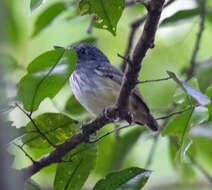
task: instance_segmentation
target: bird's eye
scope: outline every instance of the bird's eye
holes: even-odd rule
[[[86,54],[86,49],[85,48],[81,48],[79,51],[81,52],[79,53]]]

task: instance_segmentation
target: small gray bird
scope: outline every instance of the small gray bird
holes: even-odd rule
[[[76,50],[78,58],[78,62],[75,69],[70,78],[70,83],[73,92],[75,96],[82,106],[84,106],[87,111],[96,116],[108,105],[114,104],[119,94],[124,73],[112,65],[106,56],[97,48],[89,44],[84,43],[80,43],[72,46],[72,48]],[[156,121],[152,116],[148,107],[144,101],[138,89],[139,88],[135,88],[130,96],[129,109],[133,116],[135,123],[142,125],[147,125],[151,130],[158,131],[158,125]]]

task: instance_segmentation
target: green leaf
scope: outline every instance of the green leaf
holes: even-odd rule
[[[180,153],[179,149],[180,147],[177,142],[177,139],[174,137],[169,137],[169,149],[171,162],[174,168],[175,169],[179,172],[180,172],[182,176],[186,174],[187,172],[191,174],[192,172],[192,168],[189,168],[187,165],[187,160],[183,162],[179,162],[181,161],[180,157]],[[185,151],[188,151],[190,155],[196,156],[196,147],[189,138],[187,143],[191,143],[186,145],[188,146],[189,145],[188,149]],[[187,176],[189,177],[183,181],[191,181],[192,175],[191,176]],[[185,168],[184,166],[185,163]],[[190,165],[191,167],[191,164]]]
[[[162,135],[165,136],[165,135],[181,137],[183,133],[184,129],[189,122],[190,120],[191,114],[193,113],[193,109],[191,109],[179,115],[172,117],[167,124],[162,132]]]
[[[116,34],[116,32],[117,24],[121,16],[125,6],[125,0],[81,0],[79,4],[79,8],[80,12],[81,15],[88,14],[95,14],[97,15],[97,19],[95,20],[94,25],[95,27],[108,30],[114,35]]]
[[[210,122],[206,123],[204,123],[196,127],[191,130],[190,134],[193,140],[198,151],[197,152],[197,156],[201,158],[208,166],[212,167],[211,157],[212,153],[211,144],[212,146],[212,123]]]
[[[82,144],[79,146],[63,158],[66,162],[58,164],[57,168],[56,175],[54,182],[54,190],[59,190],[63,189],[70,190],[80,190],[83,185],[87,179],[91,171],[94,167],[96,159],[97,153],[96,145],[94,144]]]
[[[174,137],[170,137],[169,140],[169,144],[170,158],[173,166],[175,170],[181,174],[182,181],[187,182],[193,182],[194,181],[196,176],[191,164],[186,161],[184,162],[179,162],[179,144],[178,146],[177,141]],[[189,147],[189,151],[188,149],[190,155],[195,155],[196,157],[196,146],[195,146],[192,144],[191,143]]]
[[[199,8],[195,8],[193,9],[181,10],[177,12],[171,16],[167,18],[164,19],[161,24],[162,26],[165,25],[169,24],[173,24],[177,22],[192,18],[193,17],[200,14],[200,12]]]
[[[167,73],[169,76],[170,77],[183,89],[181,90],[184,90],[186,94],[187,92],[182,83],[178,78],[175,73],[171,72],[172,71],[167,71]]]
[[[191,100],[187,93],[183,88],[183,91],[181,86],[181,88],[177,88],[177,89],[173,97],[175,102],[178,104],[189,105],[192,103],[192,104],[194,103],[195,105],[196,101],[192,99]],[[198,89],[199,89],[199,87],[198,82],[196,78],[192,78],[188,81],[188,85],[189,84]]]
[[[82,115],[82,114],[86,113],[86,111],[82,105],[77,101],[74,95],[72,95],[68,100],[66,104],[65,109],[70,115],[74,116],[78,115]]]
[[[199,90],[188,84],[184,82],[181,82],[173,72],[167,71],[168,75],[181,87],[184,92],[193,98],[197,101],[198,101],[198,103],[202,105],[206,105],[210,103],[210,99]]]
[[[80,124],[76,121],[63,114],[57,113],[45,113],[33,119],[35,123],[40,130],[51,142],[52,143],[56,145],[63,143],[64,141],[68,139],[80,130]],[[50,147],[49,143],[37,132],[35,127],[33,123],[29,122],[26,127],[26,135],[22,138],[22,142],[27,145],[32,147],[39,148],[46,148]]]
[[[79,15],[78,7],[73,5],[70,7],[68,7],[68,11],[66,11],[65,21],[66,19],[66,21],[70,21],[80,16]]]
[[[44,1],[45,0],[31,0],[30,3],[30,7],[31,11],[33,11],[41,5]]]
[[[198,125],[207,121],[209,117],[208,109],[207,108],[202,106],[197,106],[199,107],[195,107],[194,112],[193,111],[192,116],[190,122],[190,126],[193,127]]]
[[[20,45],[23,39],[22,40],[23,34],[23,29],[21,25],[20,24],[20,18],[21,17],[17,16],[17,7],[14,6],[15,3],[14,2],[12,3],[8,1],[5,1],[4,6],[5,4],[5,10],[0,12],[2,12],[2,19],[3,17],[5,19],[5,23],[8,23],[3,25],[5,26],[0,28],[5,29],[0,31],[2,32],[5,32],[6,35],[2,34],[7,41],[6,41],[4,42],[8,42],[8,41],[14,43],[11,45]],[[0,39],[3,40],[3,38]]]
[[[178,150],[177,144],[174,143],[175,141],[177,143],[177,139],[176,141],[175,137],[169,137],[169,154],[172,165],[174,168],[177,168],[177,163],[175,157],[176,159],[176,154]]]
[[[190,128],[200,124],[208,120],[209,115],[208,113],[208,109],[202,106],[197,106],[199,107],[189,109],[189,110],[179,115],[172,117],[167,124],[162,133],[163,136],[167,135],[180,137],[181,139],[183,132],[184,132],[189,130]],[[185,129],[186,128],[188,129]]]
[[[101,176],[103,176],[107,174],[110,171],[111,167],[111,163],[113,160],[114,149],[116,142],[115,138],[115,134],[111,134],[101,140],[97,143],[98,145],[98,153],[97,162],[95,170],[95,174],[96,173]],[[98,136],[100,136],[104,135],[112,130],[114,130],[114,125],[112,124],[110,124],[98,131]],[[105,151],[106,150],[108,151]]]
[[[163,135],[177,136],[179,139],[179,150],[177,156],[177,160],[182,161],[185,154],[192,144],[192,140],[189,137],[188,133],[191,128],[208,120],[208,112],[207,108],[200,106],[195,108],[193,108],[181,114],[176,116],[171,119],[170,120],[163,131],[162,134]]]
[[[52,5],[42,12],[37,19],[34,26],[34,31],[32,35],[32,37],[34,37],[44,29],[50,25],[55,19],[55,18],[65,10],[66,10],[67,6],[66,8],[66,3],[59,2],[57,3],[56,3]]]
[[[107,175],[105,178],[98,181],[93,189],[94,190],[122,190],[126,189],[135,190],[140,190],[146,183],[151,173],[151,171],[142,169],[137,167],[131,167],[117,172],[113,172]]]
[[[23,103],[24,107],[27,111],[33,112],[33,111],[37,110],[40,104],[46,97],[53,98],[59,91],[64,85],[69,78],[75,67],[77,62],[77,56],[75,51],[71,49],[56,48],[58,49],[50,51],[44,53],[33,60],[29,65],[27,69],[28,74],[23,77],[19,83],[18,94],[19,99]]]
[[[195,182],[196,178],[196,174],[193,168],[192,169],[192,164],[190,163],[184,162],[186,163],[181,163],[180,166],[181,177],[182,181],[189,183]]]
[[[30,179],[31,180],[27,180],[24,187],[24,190],[41,190],[40,186],[34,181]]]
[[[196,100],[197,100],[199,104],[204,105],[206,105],[210,103],[210,99],[200,91],[192,86],[187,84],[188,83],[183,82],[183,85],[186,90],[187,93]]]
[[[138,126],[139,127],[134,127],[128,131],[124,131],[119,134],[120,135],[118,139],[117,139],[115,134],[113,134],[109,135],[98,142],[98,156],[95,171],[98,175],[103,176],[107,174],[108,172],[119,169],[122,167],[127,157],[130,153],[131,150],[137,141],[139,137],[146,129]],[[108,126],[104,128],[99,131],[98,132],[98,136],[100,136],[104,135],[114,129],[114,125],[106,125]]]
[[[206,16],[206,18],[211,24],[212,22],[212,15],[211,11],[209,11]]]
[[[193,137],[202,137],[207,138],[212,140],[212,125],[211,125],[212,123],[210,122],[208,123],[206,123],[198,126],[194,128],[190,131],[190,135]]]
[[[212,147],[211,149],[212,142],[212,138],[210,137],[211,138],[201,136],[201,133],[199,136],[193,137],[193,140],[196,146],[197,150],[197,156],[198,156],[205,162],[203,163],[207,163],[207,167],[208,166],[212,167],[211,157],[212,153]],[[209,132],[212,133],[212,128],[207,129],[211,131]]]

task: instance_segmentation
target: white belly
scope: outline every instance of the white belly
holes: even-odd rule
[[[80,76],[73,73],[70,78],[70,84],[72,88],[72,90],[75,96],[82,106],[89,112],[94,115],[97,115],[107,106],[115,103],[117,96],[119,95],[120,87],[119,85],[108,78],[103,78],[96,75],[95,78],[92,78],[86,81],[84,77],[78,77]]]

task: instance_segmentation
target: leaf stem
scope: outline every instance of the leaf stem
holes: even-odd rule
[[[29,114],[16,103],[15,105],[29,118],[36,130],[40,135],[41,136],[53,147],[56,148],[57,146],[52,143],[45,134],[43,134],[33,119],[32,120],[31,114]]]

